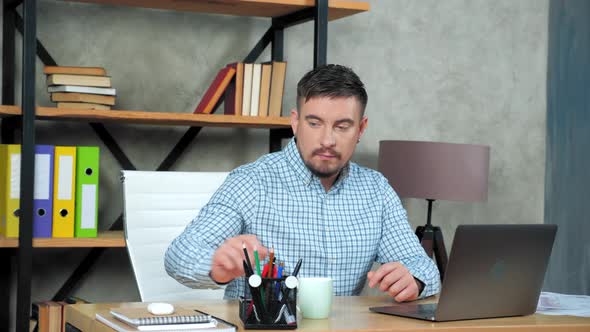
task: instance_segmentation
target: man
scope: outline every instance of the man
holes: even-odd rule
[[[439,291],[439,274],[433,262],[424,252],[408,223],[406,213],[399,199],[385,178],[379,173],[350,162],[351,157],[367,126],[368,121],[364,113],[368,98],[363,83],[351,69],[338,65],[326,65],[308,72],[299,82],[297,88],[297,109],[291,110],[291,125],[295,136],[281,152],[265,155],[255,162],[235,169],[183,233],[173,241],[166,253],[165,266],[168,274],[187,286],[197,288],[216,288],[220,284],[229,283],[225,292],[225,298],[235,298],[244,294],[243,244],[247,249],[252,260],[255,247],[263,260],[267,256],[268,248],[273,248],[278,261],[284,261],[286,272],[291,273],[300,257],[303,262],[299,276],[333,277],[335,295],[359,295],[368,277],[370,287],[377,286],[400,302],[434,294]],[[375,272],[369,272],[374,261],[383,263]]]

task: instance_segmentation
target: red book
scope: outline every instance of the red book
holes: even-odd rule
[[[225,67],[220,70],[212,83],[204,95],[194,112],[195,114],[200,113],[205,114],[209,114],[213,111],[215,106],[223,93],[231,81],[236,72],[234,68],[230,67]]]

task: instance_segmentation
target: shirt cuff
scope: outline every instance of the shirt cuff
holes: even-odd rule
[[[209,270],[208,275],[212,282],[219,286],[224,286],[230,283],[233,280],[231,280],[227,282],[218,282],[213,279],[211,275],[211,270],[210,272]]]
[[[429,258],[424,258],[430,261],[420,261],[414,264],[410,264],[406,266],[414,278],[420,281],[424,284],[424,288],[419,294],[419,299],[421,299],[438,293],[440,289],[440,276],[436,267],[430,260]]]

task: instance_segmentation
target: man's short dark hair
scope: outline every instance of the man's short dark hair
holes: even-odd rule
[[[352,69],[341,65],[333,64],[329,64],[315,68],[304,75],[297,85],[297,108],[300,108],[302,101],[306,102],[310,99],[316,97],[328,97],[332,98],[343,97],[355,97],[361,105],[361,117],[364,116],[365,109],[367,104],[368,98],[364,85],[358,76]]]

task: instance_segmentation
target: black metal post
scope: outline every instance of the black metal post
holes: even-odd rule
[[[114,138],[110,134],[106,129],[103,124],[99,123],[88,123],[92,128],[100,139],[104,142],[107,147],[111,152],[122,168],[126,170],[136,170],[136,168],[133,164],[128,158],[123,151]]]
[[[3,47],[2,70],[2,105],[14,105],[15,101],[15,88],[14,83],[16,62],[15,59],[15,19],[16,13],[14,9],[4,8],[3,11]]]
[[[57,62],[53,59],[47,50],[39,40],[36,40],[36,53],[45,66],[57,66]],[[23,21],[21,17],[17,13],[16,18],[16,27],[21,34],[23,33]]]
[[[7,248],[0,248],[0,260],[5,267],[0,273],[0,331],[8,331],[10,327],[10,321],[11,323],[10,314],[11,301],[12,277],[12,265],[13,249]]]
[[[16,65],[15,56],[15,19],[16,13],[14,7],[4,3],[2,7],[3,29],[2,44],[2,105],[15,105],[15,69]],[[3,263],[4,267],[0,273],[0,330],[5,331],[9,331],[11,320],[10,314],[11,310],[11,299],[13,264],[14,249],[2,248],[0,251],[0,259]],[[14,133],[18,117],[2,118],[0,131],[1,135],[0,139],[2,143],[9,144],[14,143]]]
[[[182,154],[184,151],[190,144],[199,133],[203,127],[190,127],[166,157],[160,164],[156,170],[157,171],[164,171],[169,170]]]
[[[25,0],[23,4],[24,30],[23,38],[22,83],[22,135],[21,158],[20,201],[19,238],[17,287],[16,326],[16,331],[29,331],[31,301],[32,247],[34,176],[34,169],[35,161],[34,157],[35,137],[35,93],[36,27],[36,0]]]
[[[247,63],[254,62],[259,58],[263,51],[264,51],[271,41],[273,37],[273,29],[271,26],[265,33],[257,43],[254,47],[244,59],[243,62]]]
[[[15,105],[15,83],[14,85],[16,64],[15,57],[15,22],[16,12],[13,6],[4,5],[2,14],[3,20],[3,37],[2,41],[3,45],[2,64],[2,105]],[[2,143],[9,144],[14,143],[15,137],[14,133],[18,119],[14,117],[2,119],[0,132]]]
[[[433,205],[434,199],[427,199],[428,203],[427,221],[427,226],[430,226],[431,224],[432,207]]]
[[[328,16],[328,0],[316,0],[314,23],[314,68],[323,65],[327,64],[327,50]]]
[[[428,205],[427,220],[426,225],[417,227],[416,234],[423,248],[428,256],[435,259],[437,267],[439,271],[441,280],[443,281],[448,260],[442,232],[441,228],[437,226],[433,226],[431,220],[434,199],[427,199]]]
[[[272,61],[284,61],[284,28],[278,27],[273,26],[272,46],[271,53],[271,57]]]

